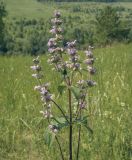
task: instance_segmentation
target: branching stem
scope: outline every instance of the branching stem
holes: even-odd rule
[[[69,100],[68,98],[69,102],[69,109],[70,123],[69,136],[69,160],[72,160],[72,107],[71,102],[72,104],[71,99],[71,91],[69,87],[68,89],[68,94]],[[69,86],[71,86],[71,83],[69,78]]]
[[[66,116],[64,112],[61,108],[55,101],[51,99],[51,100],[57,107],[61,112],[65,118],[68,123],[70,123]]]
[[[57,142],[60,152],[62,160],[64,160],[64,158],[61,146],[59,141],[56,135],[55,138]]]

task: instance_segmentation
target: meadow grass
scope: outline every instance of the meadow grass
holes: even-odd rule
[[[118,44],[110,47],[95,49],[94,53],[96,58],[96,62],[97,74],[94,78],[98,84],[95,88],[89,91],[88,101],[89,101],[88,111],[89,116],[88,118],[89,124],[93,130],[93,137],[85,129],[82,133],[80,160],[132,160],[132,150],[131,146],[132,132],[131,120],[132,110],[131,106],[132,104],[132,74],[131,70],[132,56],[131,54],[132,50],[132,45]],[[59,151],[56,144],[50,149],[44,144],[44,133],[47,122],[42,117],[39,112],[42,108],[39,96],[33,89],[36,82],[31,76],[32,73],[30,67],[32,64],[32,57],[28,56],[22,56],[2,57],[1,55],[0,60],[0,160],[59,160]],[[43,71],[45,76],[44,81],[51,81],[52,91],[55,95],[56,101],[65,108],[67,105],[66,95],[63,97],[58,97],[57,90],[57,86],[60,82],[60,78],[55,72],[51,71],[51,67],[47,63],[47,55],[41,55],[41,62],[43,67]],[[61,144],[62,144],[65,157],[67,160],[68,135],[67,130],[62,130],[62,137],[60,133]],[[75,131],[74,136],[74,141],[73,145],[76,146],[76,142],[75,138],[77,134]],[[82,52],[79,53],[83,56]],[[54,107],[53,110],[57,110]]]
[[[72,2],[68,3],[70,2],[61,3],[45,2],[41,3],[36,0],[4,0],[8,14],[9,19],[15,18],[16,19],[23,18],[32,19],[41,18],[48,19],[52,16],[53,10],[57,9],[60,10],[63,15],[67,16],[72,14],[72,16],[78,16],[78,13],[79,13],[79,16],[87,18],[87,17],[91,18],[93,17],[93,13],[86,14],[85,11],[83,14],[82,12],[73,12],[74,7],[81,7],[82,10],[86,9],[95,10],[98,8],[102,8],[107,5],[111,5],[115,7],[123,7],[126,9],[132,9],[132,3],[130,2],[125,2],[109,3],[91,2],[85,2],[81,3],[77,2],[76,3]]]

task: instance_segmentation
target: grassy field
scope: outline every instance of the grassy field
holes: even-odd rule
[[[107,5],[107,3],[90,3],[90,2],[87,2],[87,3],[65,3],[65,5],[63,3],[40,3],[40,2],[37,2],[37,0],[28,0],[28,1],[27,0],[23,0],[21,1],[21,0],[4,0],[4,2],[6,4],[7,10],[8,11],[8,16],[9,16],[9,18],[14,18],[15,17],[15,18],[28,18],[31,19],[31,18],[48,18],[52,16],[53,10],[58,9],[65,15],[71,15],[72,12],[72,17],[74,14],[75,16],[78,15],[78,12],[77,13],[73,13],[74,9],[75,9],[75,7],[81,7],[82,10],[84,10],[88,8],[88,9],[91,9],[91,10],[96,10],[97,8],[102,8],[104,6]],[[127,3],[121,3],[122,2],[112,3],[110,5],[117,7],[118,6],[118,7],[124,7],[127,10],[127,9],[132,9],[132,3],[131,2],[127,2]],[[83,16],[88,16],[89,17],[89,16],[93,16],[93,13],[90,14],[90,15],[88,16],[88,15],[86,15],[86,13],[83,13],[84,12],[80,13],[79,15],[83,17]]]
[[[132,56],[131,54],[132,50],[132,45],[117,44],[112,46],[95,50],[97,74],[95,78],[98,84],[95,88],[90,91],[90,95],[91,99],[89,109],[87,112],[90,114],[89,123],[93,130],[94,131],[93,138],[88,134],[86,130],[82,133],[80,160],[132,160],[132,147],[131,149],[132,129],[131,123],[132,113],[132,74],[131,70]],[[47,123],[41,116],[39,112],[42,107],[39,99],[39,95],[33,90],[33,86],[37,83],[35,81],[31,76],[32,73],[30,67],[32,64],[32,57],[28,56],[14,56],[10,57],[0,57],[0,160],[59,160],[59,152],[56,144],[50,149],[48,149],[44,142],[44,133]],[[47,55],[41,57],[41,61],[45,75],[45,81],[51,80],[52,90],[57,98],[58,94],[56,93],[57,85],[60,81],[60,80],[56,73],[50,71],[50,68],[47,64]],[[66,146],[68,148],[67,136],[67,132],[64,130],[60,136],[66,158],[67,156]],[[59,104],[65,105],[67,101],[61,98],[57,100]],[[73,145],[76,146],[76,140]],[[76,134],[75,132],[74,139]]]

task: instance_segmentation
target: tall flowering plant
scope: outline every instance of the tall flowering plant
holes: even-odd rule
[[[33,88],[40,93],[41,100],[43,105],[43,110],[39,112],[42,113],[43,117],[48,120],[48,128],[46,131],[46,143],[50,146],[54,138],[58,145],[60,151],[61,159],[63,160],[65,159],[58,135],[61,130],[65,127],[69,127],[69,150],[68,159],[71,160],[73,159],[73,135],[74,133],[73,128],[76,124],[78,131],[77,143],[76,160],[80,159],[79,158],[79,154],[81,137],[81,133],[82,127],[87,128],[91,133],[92,131],[87,123],[87,116],[88,100],[87,102],[88,89],[96,85],[96,82],[92,80],[92,76],[96,73],[96,69],[93,67],[94,61],[92,50],[93,48],[89,46],[85,52],[85,60],[81,60],[81,59],[76,48],[76,40],[67,43],[67,45],[64,49],[63,44],[63,35],[62,37],[63,30],[61,27],[62,23],[61,14],[59,11],[55,11],[54,17],[51,21],[52,25],[50,32],[53,36],[53,38],[50,38],[47,44],[48,46],[49,56],[48,63],[52,66],[54,71],[62,75],[63,85],[58,85],[58,92],[61,94],[65,93],[62,91],[66,90],[68,95],[67,98],[68,103],[67,112],[65,112],[63,107],[59,105],[53,97],[52,93],[50,91],[50,83],[48,82],[42,83],[43,76],[42,71],[40,63],[39,56],[33,60],[34,65],[30,67],[35,73],[31,75],[38,80],[38,85]],[[58,117],[53,113],[52,108],[54,105],[60,112],[60,117]]]

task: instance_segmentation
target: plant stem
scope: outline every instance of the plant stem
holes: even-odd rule
[[[72,90],[68,89],[69,103],[69,111],[70,119],[70,123],[69,136],[69,160],[72,160],[72,112],[71,99],[71,91]],[[71,84],[69,79],[69,81],[69,87]]]
[[[59,141],[56,135],[55,138],[58,144],[61,156],[62,160],[64,160],[64,156],[63,155],[61,146]]]
[[[78,135],[78,142],[77,151],[77,155],[76,160],[80,159],[79,158],[80,145],[81,135],[81,125],[79,126]],[[80,111],[80,119],[81,117],[81,109]]]
[[[80,159],[79,158],[80,145],[81,137],[81,124],[79,127],[78,134],[78,138],[77,151],[77,155],[76,160]],[[80,107],[79,109],[79,103],[78,101],[78,106],[79,110],[77,115],[76,118],[79,116],[80,120],[81,118],[82,111]]]
[[[81,126],[79,126],[78,137],[78,141],[77,152],[77,156],[76,160],[80,159],[79,158],[80,145],[81,135]]]
[[[70,123],[67,118],[65,114],[61,108],[55,101],[51,99],[51,100],[57,107],[61,112],[65,118],[68,123]]]

